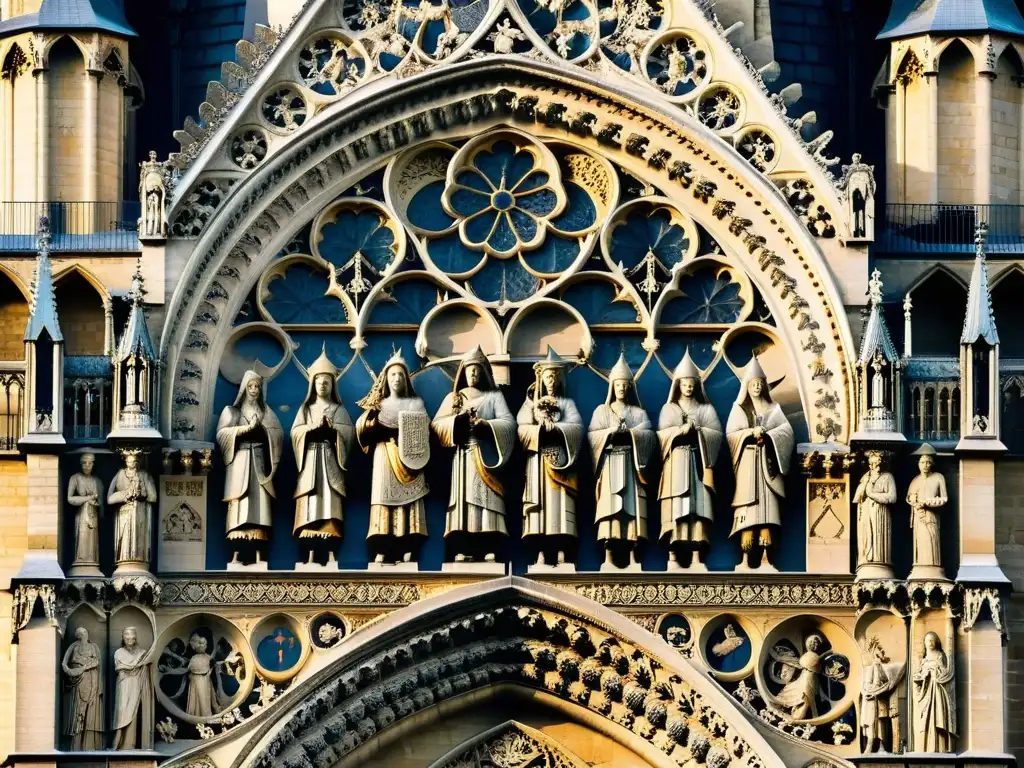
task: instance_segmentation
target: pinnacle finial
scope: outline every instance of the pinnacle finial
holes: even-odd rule
[[[37,233],[37,251],[41,254],[45,253],[48,254],[50,250],[51,240],[51,234],[49,220],[48,216],[44,215],[40,215],[38,220]]]
[[[974,240],[976,247],[976,256],[980,258],[985,258],[985,251],[984,247],[987,239],[988,227],[987,223],[980,221],[975,230],[975,236]]]
[[[880,305],[882,301],[882,291],[883,285],[880,271],[876,268],[872,273],[868,284],[869,302],[872,307]]]
[[[144,279],[141,267],[141,258],[137,260],[135,271],[133,275],[131,287],[128,295],[130,300],[134,303],[140,303],[143,299],[146,292],[144,286]]]

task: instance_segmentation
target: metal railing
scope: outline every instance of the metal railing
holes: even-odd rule
[[[64,434],[68,440],[78,442],[104,441],[111,428],[112,392],[112,381],[110,377],[66,377],[64,385],[65,400],[64,423]]]
[[[17,362],[0,362],[0,453],[18,452],[17,444],[23,433],[25,398],[25,366],[23,361]]]
[[[986,253],[1024,253],[1024,205],[982,204],[978,205],[927,204],[905,203],[886,205],[884,220],[876,238],[875,252],[890,254],[974,254],[975,227],[984,221],[987,225]]]
[[[48,215],[51,234],[51,251],[140,251],[138,236],[138,219],[140,215],[139,201],[103,202],[76,202],[50,201],[46,202],[0,202],[0,251],[34,251],[36,247],[36,233],[40,215]]]

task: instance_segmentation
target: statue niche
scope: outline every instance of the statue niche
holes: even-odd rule
[[[945,480],[942,474],[933,471],[936,451],[930,444],[924,443],[913,455],[918,456],[919,474],[912,480],[907,493],[907,502],[911,510],[911,522],[913,545],[913,565],[909,578],[913,580],[947,580],[941,561],[941,545],[939,511],[948,501],[948,497]]]
[[[101,480],[93,474],[95,463],[95,455],[91,453],[83,453],[80,458],[81,471],[73,475],[69,482],[67,494],[67,503],[76,509],[74,525],[74,559],[68,575],[72,576],[102,576],[99,566],[99,529],[100,519],[103,513],[104,488]]]
[[[90,641],[88,630],[84,627],[78,627],[74,633],[75,639],[64,654],[61,665],[64,676],[64,726],[63,733],[68,739],[68,748],[73,751],[101,750],[104,746],[103,679],[101,672],[101,653],[98,645]]]
[[[144,469],[138,466],[141,450],[127,449],[122,452],[125,466],[115,475],[108,490],[107,503],[118,508],[115,520],[114,557],[116,566],[115,574],[138,571],[148,572],[151,556],[153,505],[157,500],[156,485],[151,475]]]

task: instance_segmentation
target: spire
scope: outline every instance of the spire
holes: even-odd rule
[[[52,266],[49,256],[50,250],[50,233],[48,216],[40,216],[38,224],[37,243],[37,265],[32,287],[32,305],[24,339],[26,341],[37,341],[44,330],[48,333],[54,342],[62,342],[63,338],[59,325],[53,281]]]
[[[988,226],[983,222],[978,225],[975,233],[976,255],[968,295],[967,307],[961,339],[961,345],[970,345],[982,338],[990,347],[999,344],[999,340],[992,305],[985,249]]]
[[[868,319],[864,329],[858,360],[860,364],[868,363],[879,355],[888,362],[892,363],[899,359],[899,355],[891,339],[882,308],[882,283],[879,270],[875,269],[872,273],[869,283],[869,302],[870,310]]]
[[[128,297],[131,302],[130,314],[126,324],[125,329],[117,349],[117,359],[122,362],[133,356],[150,360],[156,360],[156,351],[147,326],[143,301],[145,293],[140,260],[137,264],[130,291]]]
[[[1024,35],[1024,21],[1013,0],[894,0],[887,21],[876,39],[885,40],[940,33],[970,33],[997,32],[1013,35]]]

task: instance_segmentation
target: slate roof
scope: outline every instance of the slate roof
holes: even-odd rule
[[[987,31],[1024,36],[1024,21],[1013,0],[893,0],[888,19],[876,39],[883,40],[894,39],[938,32],[974,32]]]
[[[25,341],[37,341],[45,329],[53,342],[63,342],[63,337],[59,325],[51,262],[49,257],[50,247],[50,234],[48,218],[42,217],[39,223],[37,261],[36,270],[32,286],[32,298],[29,318],[24,337]]]
[[[143,296],[142,279],[139,265],[137,268],[129,295],[132,305],[125,329],[118,346],[117,359],[123,361],[134,355],[151,360],[155,360],[157,356],[156,349],[148,330],[143,303]]]
[[[28,30],[50,29],[87,30],[106,32],[113,35],[124,37],[136,37],[137,34],[127,21],[120,0],[42,0],[39,12],[17,16],[0,22],[0,36],[5,36]]]

